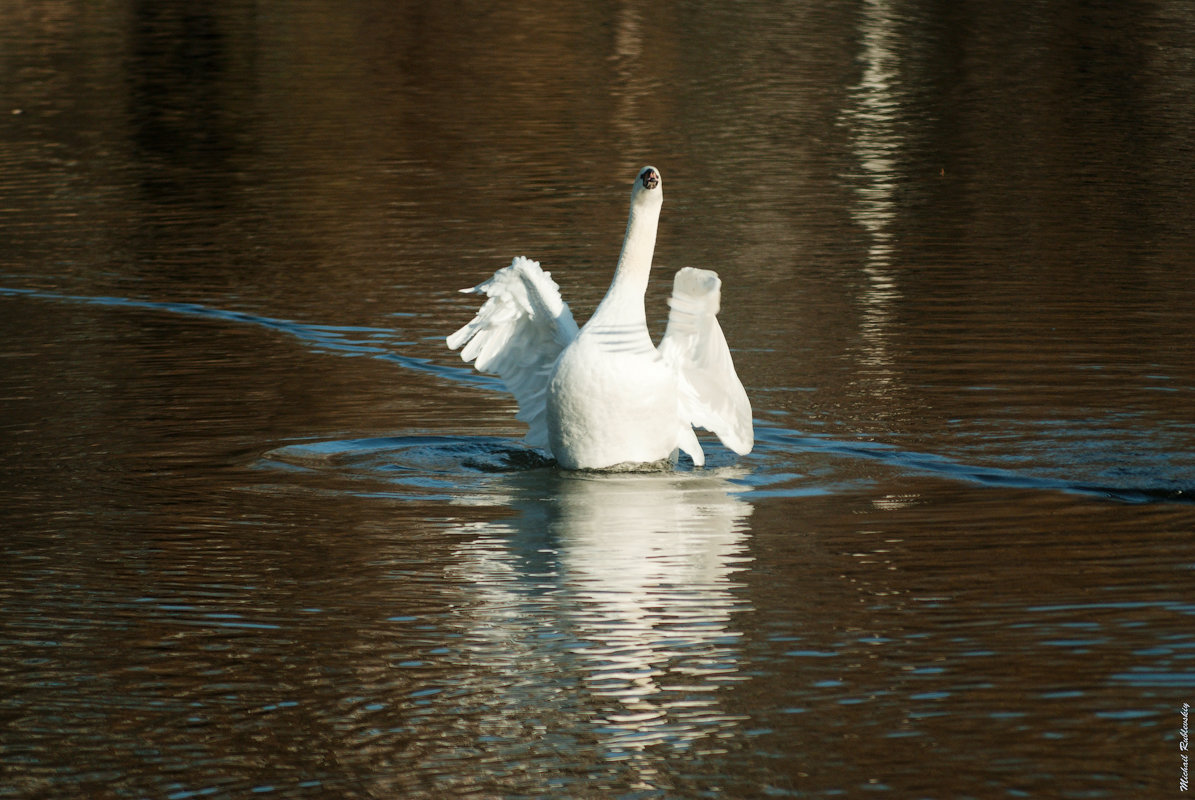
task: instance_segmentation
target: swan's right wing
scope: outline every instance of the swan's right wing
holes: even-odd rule
[[[460,356],[480,371],[498,375],[517,401],[519,408],[518,418],[530,424],[524,441],[532,447],[547,448],[546,391],[552,367],[560,353],[577,335],[578,330],[567,304],[562,301],[558,286],[536,261],[518,256],[486,282],[462,292],[486,294],[488,299],[472,320],[447,338],[448,348],[455,350],[463,347]]]
[[[720,280],[715,272],[688,267],[680,270],[675,277],[667,328],[659,349],[663,358],[676,369],[681,379],[681,411],[692,425],[713,431],[728,448],[741,455],[749,453],[754,444],[751,405],[735,370],[728,346],[716,318],[720,303]]]

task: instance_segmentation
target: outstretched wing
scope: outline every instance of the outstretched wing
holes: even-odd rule
[[[713,431],[728,448],[741,455],[750,452],[754,443],[751,406],[745,391],[735,371],[728,346],[716,318],[720,303],[720,280],[715,272],[688,267],[677,272],[669,304],[671,308],[666,331],[659,348],[662,357],[679,372],[682,387],[681,410],[693,425]]]
[[[473,320],[446,338],[448,347],[454,350],[462,347],[461,356],[465,362],[472,361],[477,370],[498,375],[516,399],[519,409],[517,417],[530,425],[524,441],[531,446],[545,448],[549,445],[546,417],[546,390],[552,367],[559,353],[576,337],[578,330],[567,304],[562,301],[558,286],[538,262],[518,256],[486,282],[462,292],[487,294],[488,298]]]

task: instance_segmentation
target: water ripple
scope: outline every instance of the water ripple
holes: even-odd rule
[[[1095,481],[1042,474],[1043,468],[1016,469],[968,463],[939,454],[907,450],[888,443],[812,435],[757,422],[757,451],[743,461],[756,467],[756,474],[746,480],[765,496],[799,496],[856,488],[867,483],[865,479],[839,477],[828,482],[786,481],[785,465],[814,456],[858,460],[894,468],[903,473],[926,475],[988,487],[1078,493],[1128,503],[1195,502],[1195,486],[1190,483],[1195,453],[1161,451],[1140,469],[1119,468],[1116,481]],[[288,334],[318,352],[386,360],[405,369],[433,375],[454,382],[502,392],[502,384],[494,377],[396,351],[411,344],[395,329],[306,323],[197,304],[102,296],[83,296],[0,286],[0,296],[160,312],[255,326]],[[546,463],[532,451],[510,441],[465,438],[430,440],[351,440],[295,445],[272,451],[272,460],[298,467],[315,461],[355,463],[359,468],[402,451],[408,463],[390,463],[388,469],[455,473],[461,466],[485,471],[542,466]],[[1084,430],[1082,425],[1053,429],[1053,437],[1063,436],[1069,446],[1094,448],[1105,462],[1114,455],[1101,429]],[[1151,442],[1137,436],[1128,452],[1139,452]],[[437,488],[434,481],[407,476],[406,483],[422,481],[425,489]],[[713,467],[726,460],[721,453],[713,455]]]

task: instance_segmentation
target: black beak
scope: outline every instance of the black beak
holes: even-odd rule
[[[655,188],[659,185],[660,177],[657,171],[653,169],[647,169],[642,173],[641,178],[642,183],[645,188],[650,190]]]

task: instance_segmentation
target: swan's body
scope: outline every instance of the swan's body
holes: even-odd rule
[[[635,179],[625,240],[611,286],[589,322],[579,331],[555,284],[538,263],[521,257],[469,292],[484,292],[489,298],[473,320],[446,340],[480,371],[497,373],[517,399],[520,418],[529,423],[526,443],[549,450],[560,466],[570,469],[616,469],[675,462],[678,450],[687,452],[697,466],[705,462],[693,426],[710,429],[733,451],[744,455],[754,446],[750,404],[737,376],[717,319],[721,282],[712,271],[686,268],[676,274],[667,330],[658,348],[653,345],[647,329],[644,302],[662,200],[660,172],[646,166]]]

